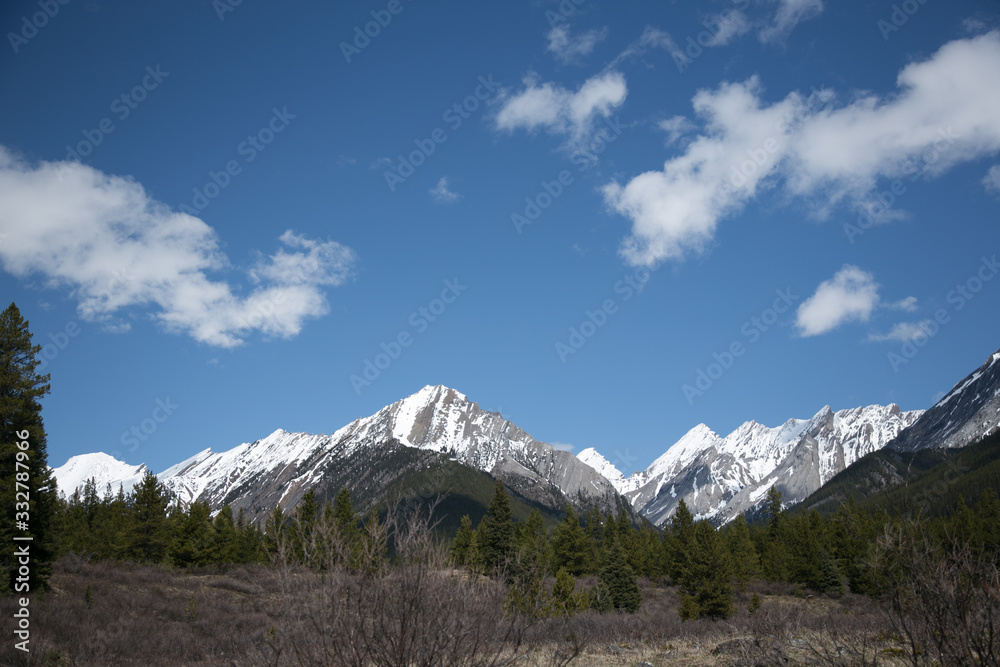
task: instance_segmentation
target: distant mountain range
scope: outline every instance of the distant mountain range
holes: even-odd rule
[[[1000,429],[1000,351],[927,411],[903,411],[895,404],[834,411],[827,405],[809,419],[793,419],[771,428],[750,420],[723,438],[703,424],[694,427],[646,469],[626,476],[593,448],[574,455],[536,440],[496,412],[485,411],[460,392],[444,386],[427,386],[412,395],[324,436],[279,430],[262,439],[218,453],[208,449],[159,473],[158,478],[181,502],[206,501],[215,509],[228,504],[257,520],[276,505],[292,508],[310,487],[329,499],[343,486],[350,488],[359,507],[375,506],[391,494],[406,496],[448,493],[456,510],[481,515],[488,500],[492,478],[504,479],[521,514],[533,506],[553,518],[570,503],[582,511],[597,505],[605,512],[626,509],[662,527],[683,497],[694,515],[721,523],[759,507],[773,484],[790,506],[805,500],[854,463],[886,447],[901,451],[964,446]],[[60,489],[68,494],[93,477],[99,490],[130,489],[146,472],[145,465],[131,466],[102,453],[75,456],[54,471]]]

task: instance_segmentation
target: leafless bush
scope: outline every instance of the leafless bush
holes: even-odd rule
[[[382,522],[369,521],[361,538],[349,546],[321,519],[310,534],[297,536],[308,545],[307,563],[320,563],[321,575],[293,564],[289,540],[281,539],[276,560],[283,604],[280,624],[269,635],[260,657],[264,664],[331,665],[361,667],[369,665],[392,667],[465,665],[483,667],[511,664],[525,653],[524,634],[528,620],[505,612],[506,587],[496,580],[450,570],[445,546],[435,541],[430,518],[434,509],[402,512],[397,504]],[[396,559],[390,568],[383,557],[384,545],[393,544]],[[356,567],[345,567],[347,553]]]
[[[889,527],[877,545],[874,566],[881,574],[884,591],[883,608],[889,622],[903,644],[907,660],[914,666],[928,664],[997,666],[1000,662],[1000,578],[997,566],[998,554],[985,552],[959,539],[949,539],[943,547],[916,526]]]

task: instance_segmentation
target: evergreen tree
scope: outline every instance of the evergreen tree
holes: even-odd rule
[[[565,518],[554,529],[551,541],[553,569],[566,569],[571,576],[581,576],[592,572],[591,551],[591,543],[587,534],[581,526],[575,510],[571,505],[567,505]]]
[[[213,523],[213,561],[218,564],[228,564],[235,563],[237,559],[238,535],[233,517],[232,509],[229,505],[225,505],[216,516]]]
[[[519,567],[523,569],[537,572],[541,577],[547,573],[550,559],[550,544],[541,513],[536,509],[532,509],[525,523],[518,526],[518,541]]]
[[[674,582],[678,582],[686,568],[692,546],[694,531],[693,517],[688,508],[683,498],[679,502],[671,521],[670,529],[666,532],[664,542],[667,561],[667,572]]]
[[[12,303],[0,316],[0,509],[0,593],[26,593],[46,585],[57,546],[53,523],[58,506],[55,481],[48,466],[46,433],[41,413],[40,399],[50,391],[49,376],[37,373],[41,345],[33,345],[27,321],[23,319],[16,305]],[[16,551],[28,548],[30,562],[27,577],[19,575]],[[15,536],[33,538],[29,541],[14,541]]]
[[[1000,502],[995,491],[992,487],[988,487],[981,493],[976,511],[976,522],[981,543],[985,552],[995,554],[1000,550]]]
[[[449,551],[453,563],[458,567],[466,567],[472,565],[474,561],[470,560],[470,553],[473,541],[473,535],[474,531],[470,517],[468,514],[462,516],[459,527]]]
[[[700,521],[693,525],[693,533],[689,548],[689,553],[680,573],[679,582],[683,592],[681,615],[685,620],[695,616],[715,619],[727,617],[733,613],[731,575],[731,565],[728,554],[715,528],[706,521]]]
[[[767,495],[768,526],[772,540],[778,540],[780,527],[783,514],[782,494],[772,485]]]
[[[750,534],[749,526],[744,515],[740,514],[727,528],[726,533],[727,546],[733,566],[733,579],[739,586],[741,590],[745,590],[748,581],[762,573],[759,557]]]
[[[494,494],[487,511],[478,528],[477,533],[479,554],[483,565],[487,572],[493,572],[499,568],[504,568],[508,566],[516,548],[515,537],[515,529],[509,497],[501,480],[497,480]]]
[[[250,564],[262,562],[263,557],[263,537],[259,528],[246,520],[244,510],[241,506],[238,513],[236,524],[237,534],[236,562],[242,564]]]
[[[342,487],[335,497],[332,512],[335,546],[339,550],[338,559],[353,567],[357,565],[361,545],[359,541],[361,534],[358,525],[359,521],[354,509],[349,489]]]
[[[590,604],[587,594],[576,592],[576,579],[564,569],[560,568],[557,572],[551,598],[551,614],[558,616],[570,616],[583,609]]]
[[[661,578],[665,573],[662,552],[662,543],[658,533],[649,522],[645,522],[638,533],[637,550],[641,552],[642,568],[636,573],[652,579]]]
[[[211,530],[210,509],[208,503],[196,501],[190,504],[182,516],[174,539],[171,545],[169,553],[170,560],[175,566],[182,567],[207,564],[211,557]]]
[[[320,506],[314,489],[308,489],[295,509],[292,536],[292,543],[293,555],[299,563],[309,566],[318,566],[317,539],[316,525],[320,517]]]
[[[838,597],[844,593],[843,578],[836,561],[826,549],[822,549],[819,553],[819,571],[816,582],[817,588],[820,592],[827,593]]]
[[[606,556],[604,565],[599,576],[599,581],[610,600],[610,604],[613,609],[623,610],[632,613],[639,609],[641,601],[641,595],[636,580],[636,576],[627,562],[621,544],[615,544],[609,550]]]
[[[608,588],[605,582],[602,578],[598,578],[597,585],[590,591],[589,598],[589,603],[591,608],[601,613],[611,612],[615,609],[612,597]]]
[[[152,472],[147,470],[143,478],[136,486],[133,493],[128,534],[127,556],[140,561],[157,563],[164,559],[170,542],[166,513],[169,499],[163,486]]]

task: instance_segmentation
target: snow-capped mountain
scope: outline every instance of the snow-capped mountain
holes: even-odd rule
[[[76,488],[82,490],[88,480],[94,478],[97,493],[102,496],[117,493],[120,486],[125,493],[129,493],[148,471],[145,465],[132,466],[103,453],[92,453],[71,457],[64,465],[52,470],[59,488],[71,495]]]
[[[888,447],[901,451],[910,451],[927,448],[953,448],[966,446],[1000,429],[1000,350],[988,357],[984,364],[957,384],[953,389],[933,406],[909,429],[899,435]]]
[[[461,392],[442,386],[427,386],[416,393],[382,409],[370,416],[356,420],[329,435],[290,433],[280,429],[262,439],[221,452],[206,450],[161,472],[157,477],[184,502],[202,500],[217,508],[227,504],[244,509],[251,518],[258,518],[276,504],[293,506],[308,489],[319,484],[346,484],[359,492],[376,487],[384,492],[405,469],[427,468],[447,459],[503,479],[511,488],[525,498],[552,508],[561,508],[569,501],[582,507],[596,504],[615,507],[619,497],[611,483],[571,454],[537,441],[498,413],[484,411]],[[90,475],[84,471],[71,478],[58,475],[59,488],[65,491],[78,485]],[[413,449],[436,456],[414,457]]]
[[[595,449],[591,447],[583,450],[576,455],[578,459],[595,470],[606,479],[621,493],[626,477],[617,468]]]
[[[772,485],[776,486],[788,503],[799,502],[857,459],[884,446],[898,434],[917,420],[922,411],[902,412],[896,404],[888,406],[877,405],[834,412],[827,405],[809,420],[791,419],[779,427],[768,427],[754,421],[746,422],[724,438],[702,424],[693,428],[646,469],[625,478],[616,470],[603,472],[629,500],[635,510],[657,525],[662,525],[673,513],[682,497],[696,517],[727,521],[760,503]],[[588,463],[599,470],[614,466],[602,459],[594,466],[595,456],[588,454]]]

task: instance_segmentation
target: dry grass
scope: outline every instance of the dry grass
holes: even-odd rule
[[[272,567],[245,567],[222,573],[187,573],[158,567],[86,562],[67,558],[56,564],[50,592],[32,601],[32,651],[27,657],[7,642],[0,649],[0,665],[239,665],[352,664],[324,654],[314,642],[329,629],[330,617],[321,617],[318,624],[301,602],[306,594],[329,585],[329,579],[305,570],[291,574]],[[643,605],[635,615],[598,614],[590,610],[566,619],[551,619],[520,627],[514,636],[521,646],[497,652],[495,665],[515,657],[517,664],[541,667],[560,663],[578,652],[571,664],[583,667],[609,665],[634,666],[645,660],[656,667],[667,665],[821,664],[838,665],[895,664],[895,642],[871,600],[850,595],[840,599],[800,598],[781,593],[764,595],[759,612],[748,614],[749,593],[739,597],[737,613],[725,622],[681,622],[677,613],[677,596],[673,590],[642,581]],[[494,609],[479,610],[467,601],[459,611],[463,619],[479,614],[492,624],[499,617]],[[0,602],[0,613],[10,619],[13,599]],[[445,614],[446,597],[436,598],[437,614]],[[447,572],[437,572],[440,581],[455,581]],[[712,653],[719,645],[729,649],[719,656]],[[436,617],[427,630],[445,621]],[[285,642],[280,656],[272,650]],[[451,589],[435,587],[437,591],[450,594]]]

